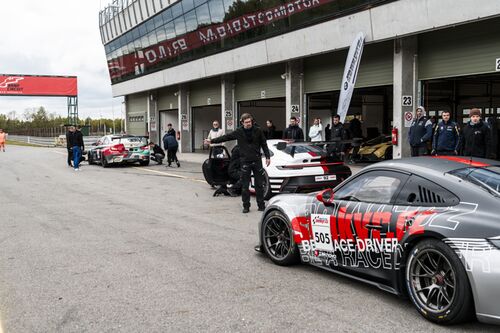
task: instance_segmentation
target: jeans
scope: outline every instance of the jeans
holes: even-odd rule
[[[73,165],[75,169],[78,169],[80,161],[81,155],[81,150],[79,146],[75,146],[72,148],[73,154]]]
[[[263,199],[264,191],[264,174],[265,172],[262,165],[262,161],[260,159],[257,161],[253,161],[243,162],[241,168],[242,175],[241,176],[242,195],[243,207],[248,209],[250,206],[250,196],[249,187],[251,179],[251,174],[253,170],[255,182],[256,200],[259,208],[265,207],[264,198]]]

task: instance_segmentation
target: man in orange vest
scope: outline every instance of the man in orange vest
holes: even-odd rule
[[[4,153],[5,151],[5,144],[7,135],[8,134],[4,132],[3,129],[0,129],[0,150],[1,148]]]

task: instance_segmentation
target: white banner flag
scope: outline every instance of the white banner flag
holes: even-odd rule
[[[360,62],[363,50],[365,37],[364,33],[359,32],[350,47],[349,52],[347,57],[343,76],[341,89],[338,106],[337,113],[340,117],[340,121],[344,122],[346,116],[348,111],[356,80]]]

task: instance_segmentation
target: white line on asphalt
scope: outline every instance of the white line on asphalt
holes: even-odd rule
[[[178,178],[190,180],[198,182],[206,183],[204,180],[188,177],[180,175],[174,174],[169,173],[155,170],[147,169],[146,169],[142,167],[132,167],[135,169],[139,170],[144,171],[161,174],[164,175],[176,178]]]
[[[58,151],[51,151],[51,152],[63,155],[67,155],[67,153],[63,153]],[[0,333],[2,333],[1,331]]]

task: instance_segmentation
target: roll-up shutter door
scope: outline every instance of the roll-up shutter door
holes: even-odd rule
[[[164,88],[159,90],[158,95],[158,110],[163,111],[161,110],[166,110],[177,109],[178,107],[178,96],[174,96],[178,90],[176,87],[170,87],[168,88]]]
[[[137,94],[133,95],[129,95],[127,98],[127,133],[133,135],[146,135],[147,101],[147,94]]]
[[[242,72],[237,74],[236,79],[235,97],[236,101],[242,101],[274,98],[285,97],[285,80],[280,77],[285,71],[285,64],[280,64],[280,65],[264,67]]]
[[[190,96],[189,94],[190,105],[194,107],[199,106],[212,105],[221,104],[221,82],[220,78],[211,79],[194,82],[190,84]]]
[[[340,90],[343,73],[348,50],[343,50],[338,52],[307,58],[304,62],[304,74],[305,92],[309,93]],[[358,88],[389,85],[393,85],[393,41],[367,45],[365,45],[355,87]]]
[[[453,28],[423,34],[419,36],[419,80],[425,80],[439,78],[491,73],[496,71],[495,65],[496,59],[500,57],[500,19],[497,18],[460,26]]]

